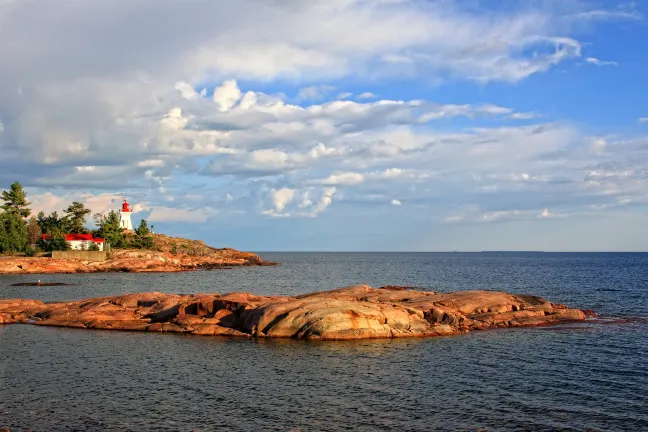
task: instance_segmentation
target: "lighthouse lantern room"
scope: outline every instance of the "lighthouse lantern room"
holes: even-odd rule
[[[132,231],[133,229],[131,219],[132,208],[125,198],[122,207],[119,212],[119,219],[120,227],[126,231]]]

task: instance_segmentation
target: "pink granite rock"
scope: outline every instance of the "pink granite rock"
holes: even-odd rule
[[[152,292],[48,304],[33,300],[0,300],[0,324],[17,323],[99,329],[171,332],[205,335],[246,336],[330,340],[438,336],[491,328],[547,325],[584,320],[587,316],[583,311],[552,303],[540,297],[485,291],[471,291],[444,293],[388,288],[371,288],[365,284],[331,291],[314,293],[296,297],[278,296],[260,296],[246,293],[179,295]]]

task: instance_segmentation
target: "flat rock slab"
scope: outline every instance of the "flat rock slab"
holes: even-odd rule
[[[397,287],[371,288],[365,284],[330,291],[294,296],[260,296],[247,293],[178,295],[152,292],[46,304],[39,301],[18,299],[0,300],[0,324],[19,323],[92,329],[131,330],[248,337],[274,337],[325,340],[341,340],[452,335],[477,330],[500,328],[549,325],[583,321],[594,313],[556,304],[537,296],[488,291],[466,291],[447,293],[414,290]]]

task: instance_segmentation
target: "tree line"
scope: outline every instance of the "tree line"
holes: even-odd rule
[[[69,250],[70,246],[65,240],[66,234],[91,234],[95,237],[104,238],[112,249],[129,248],[149,249],[153,247],[153,236],[146,220],[142,219],[140,224],[133,234],[128,235],[119,225],[119,216],[117,212],[111,210],[108,214],[96,213],[92,216],[96,227],[93,231],[86,228],[86,219],[92,212],[79,202],[74,202],[65,209],[61,216],[55,211],[48,215],[41,211],[35,216],[31,216],[31,211],[27,196],[20,182],[14,182],[8,190],[1,193],[0,200],[4,202],[0,207],[0,254],[24,252],[28,256],[32,256],[40,251]],[[93,244],[90,250],[99,248]],[[43,240],[44,233],[48,240]]]

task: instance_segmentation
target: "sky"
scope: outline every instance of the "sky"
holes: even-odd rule
[[[0,190],[19,180],[25,187],[35,212],[61,210],[80,200],[95,213],[118,208],[124,195],[135,208],[134,223],[146,218],[158,233],[204,240],[210,245],[257,251],[469,251],[492,250],[598,251],[647,251],[648,239],[648,3],[587,0],[350,0],[80,1],[0,0]]]

